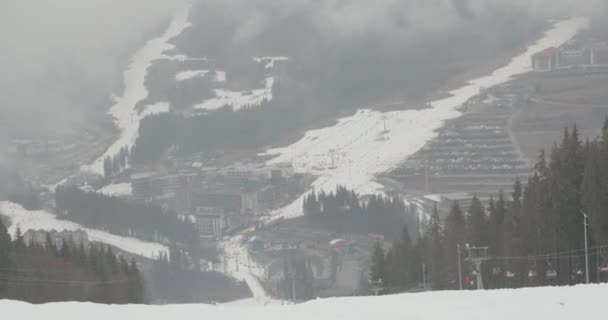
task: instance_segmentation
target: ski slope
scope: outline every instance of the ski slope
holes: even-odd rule
[[[107,196],[122,197],[127,197],[132,195],[132,187],[131,183],[119,183],[117,184],[113,184],[107,185],[97,191],[97,192]]]
[[[119,137],[93,164],[80,168],[84,171],[103,175],[103,163],[106,158],[116,156],[123,147],[131,148],[137,139],[140,121],[150,113],[136,109],[137,103],[148,97],[149,93],[145,83],[149,68],[154,61],[167,58],[166,52],[172,50],[175,46],[168,41],[179,35],[187,28],[191,26],[189,19],[189,13],[192,3],[188,3],[176,11],[168,28],[160,37],[148,41],[143,48],[136,52],[132,58],[130,66],[123,74],[124,91],[121,97],[114,97],[115,103],[108,113],[113,117],[114,122],[120,133]]]
[[[266,68],[264,69],[273,69],[276,61],[288,61],[289,59],[288,57],[280,56],[273,57],[267,56],[269,57],[254,57],[253,60],[259,63],[265,63],[264,67]]]
[[[232,106],[233,110],[237,110],[248,107],[257,106],[261,104],[265,101],[269,101],[273,99],[272,90],[274,82],[274,77],[267,77],[265,80],[265,87],[260,89],[256,89],[248,91],[234,91],[222,89],[215,89],[214,91],[215,97],[205,100],[201,103],[194,106],[194,109],[203,110],[216,110],[226,106]],[[215,77],[216,82],[226,82],[226,73],[218,73]]]
[[[451,91],[447,98],[430,102],[431,108],[419,110],[404,110],[383,113],[371,110],[361,110],[352,116],[340,119],[336,125],[307,132],[301,140],[287,147],[268,150],[265,154],[275,156],[267,164],[292,163],[296,171],[316,174],[320,176],[312,185],[316,191],[334,191],[337,185],[343,185],[362,194],[375,194],[381,192],[382,187],[374,181],[375,176],[393,168],[420,149],[430,140],[436,137],[438,129],[442,127],[445,121],[456,118],[462,114],[456,109],[480,93],[481,89],[488,88],[507,82],[515,76],[532,71],[531,60],[532,55],[548,47],[559,46],[571,39],[582,29],[587,28],[589,24],[589,19],[578,17],[558,22],[522,54],[512,59],[509,64],[484,77],[472,80],[464,87]],[[302,215],[302,201],[306,194],[290,205],[275,212],[274,218],[292,218]]]
[[[264,88],[249,90],[251,91],[236,91],[221,89],[214,89],[215,97],[205,100],[201,103],[194,106],[193,108],[199,110],[216,110],[228,105],[235,110],[259,105],[266,101],[270,101],[273,97],[272,90],[275,80],[271,73],[276,61],[288,61],[288,57],[263,57],[252,59],[258,63],[263,63],[264,67],[267,71],[267,75],[264,81]],[[216,82],[227,82],[226,73],[222,71],[217,71],[214,78]]]
[[[209,72],[209,70],[187,70],[185,71],[179,72],[175,77],[177,81],[184,81],[193,79],[198,78],[204,78]]]
[[[14,236],[18,226],[24,232],[28,230],[64,231],[65,230],[69,231],[82,230],[86,232],[90,241],[101,242],[121,249],[126,252],[147,257],[152,259],[158,257],[161,252],[168,253],[168,247],[157,243],[146,242],[133,238],[118,236],[107,232],[83,227],[76,223],[57,219],[53,214],[43,211],[30,211],[25,209],[20,205],[10,202],[0,202],[0,214],[9,218],[11,222],[8,232]]]
[[[224,262],[224,273],[236,279],[246,282],[254,297],[246,303],[256,303],[262,305],[275,305],[281,302],[269,296],[266,292],[259,279],[263,279],[265,270],[262,266],[257,265],[254,261],[250,259],[249,253],[246,246],[241,245],[242,236],[235,236],[226,241],[222,242],[220,246],[223,250]]]
[[[608,285],[588,285],[590,286],[532,288],[488,291],[470,291],[432,292],[389,296],[321,299],[298,305],[257,306],[248,304],[239,304],[214,306],[198,304],[191,305],[135,306],[100,305],[74,302],[34,305],[13,301],[0,301],[0,308],[5,315],[19,315],[19,319],[50,319],[127,320],[138,319],[155,320],[199,318],[209,320],[228,320],[237,319],[260,320],[366,320],[374,319],[383,320],[513,320],[543,319],[560,320],[585,319],[604,319],[606,311],[604,303],[608,293]]]

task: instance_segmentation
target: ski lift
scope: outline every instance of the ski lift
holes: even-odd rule
[[[546,259],[548,269],[547,269],[546,273],[546,277],[550,279],[553,279],[557,277],[558,276],[558,272],[554,269],[550,261],[548,255]]]
[[[534,281],[537,277],[536,264],[537,263],[533,262],[528,272],[528,278],[530,281]]]
[[[601,265],[599,269],[600,273],[604,274],[608,274],[608,260],[605,255],[605,254],[601,252],[601,248],[600,250],[600,253]]]
[[[511,270],[509,262],[507,261],[506,267],[505,271],[506,270],[505,274],[506,278],[513,278],[515,277],[515,273],[511,272]]]
[[[493,273],[493,275],[499,275],[503,273],[503,271],[501,267],[495,266],[497,267],[494,267],[492,271]]]
[[[553,269],[550,269],[546,271],[546,274],[547,278],[556,278],[558,275],[557,271]]]
[[[582,265],[579,261],[579,263],[577,263],[576,267],[573,271],[573,279],[575,280],[583,278],[584,272],[582,269]]]

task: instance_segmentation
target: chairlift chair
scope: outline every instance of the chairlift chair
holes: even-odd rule
[[[549,260],[549,258],[547,255],[546,261],[548,268],[546,272],[546,277],[552,279],[557,277],[558,275],[558,273],[554,268]]]
[[[510,266],[510,264],[507,260],[505,271],[505,277],[508,278],[513,278],[515,277],[515,273],[512,272]]]
[[[536,263],[533,261],[528,272],[528,278],[530,281],[534,281],[537,278]]]
[[[600,273],[604,274],[608,274],[608,259],[605,254],[600,252],[601,265],[599,269]]]

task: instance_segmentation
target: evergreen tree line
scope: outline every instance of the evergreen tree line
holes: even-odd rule
[[[410,215],[403,201],[396,197],[372,196],[364,201],[355,192],[339,185],[335,192],[326,193],[322,191],[317,193],[313,191],[310,195],[306,196],[303,202],[303,212],[310,227],[333,231],[340,233],[352,233],[366,235],[372,233],[382,235],[390,239],[400,238],[401,226],[406,225],[414,231],[418,224],[416,217]]]
[[[584,228],[584,213],[589,217],[589,278],[595,282],[608,281],[608,179],[608,120],[601,136],[592,141],[580,142],[577,128],[566,129],[561,144],[555,144],[549,156],[542,150],[535,166],[535,173],[529,178],[525,186],[517,179],[509,199],[501,191],[496,200],[490,199],[486,208],[477,197],[473,198],[471,205],[466,214],[456,202],[445,220],[441,221],[439,212],[435,209],[430,219],[427,231],[413,246],[402,239],[394,244],[386,254],[380,245],[376,246],[372,255],[372,267],[370,278],[377,281],[381,279],[387,289],[405,290],[422,281],[420,266],[425,265],[427,279],[434,289],[458,289],[458,246],[462,247],[463,287],[476,287],[473,267],[465,261],[467,253],[463,248],[467,245],[474,247],[488,247],[489,260],[483,263],[481,272],[485,288],[495,288],[546,285],[569,285],[585,281]],[[398,280],[403,278],[405,274],[413,274],[408,285]]]
[[[143,303],[145,299],[144,283],[137,266],[133,260],[129,263],[122,257],[117,257],[110,247],[96,244],[86,248],[81,244],[76,244],[72,241],[65,241],[60,245],[56,245],[48,233],[44,245],[33,242],[26,244],[18,228],[14,240],[0,220],[0,299],[8,299],[26,301],[32,303],[41,303],[65,301],[83,301],[99,303],[124,304],[129,303]]]
[[[318,296],[319,290],[318,284],[316,284],[312,267],[311,262],[305,258],[289,256],[284,259],[283,268],[283,273],[282,277],[277,283],[277,293],[280,298],[287,301],[307,301],[315,298]]]
[[[216,272],[202,272],[199,264],[197,260],[192,258],[183,251],[171,245],[169,255],[162,253],[158,260],[154,261],[148,282],[150,291],[157,302],[168,303],[190,303],[213,302],[226,302],[246,298],[250,293],[245,283],[236,282],[235,280]]]
[[[139,131],[139,135],[135,145],[132,150],[132,160],[134,164],[146,164],[158,161],[164,152],[174,145],[181,154],[191,154],[199,152],[210,154],[226,151],[258,148],[263,147],[293,132],[294,128],[302,127],[320,118],[328,112],[314,108],[307,108],[298,103],[281,102],[280,94],[273,89],[274,100],[268,102],[264,102],[259,106],[241,109],[236,111],[229,106],[197,116],[187,117],[177,114],[168,113],[149,116],[143,119]]]
[[[70,186],[57,188],[55,195],[56,207],[59,214],[67,219],[86,226],[107,231],[119,235],[139,238],[146,241],[169,242],[178,242],[186,244],[194,243],[198,237],[196,229],[192,223],[180,220],[175,213],[163,211],[160,207],[136,202],[91,192],[82,191],[76,187]]]
[[[123,170],[127,168],[128,164],[130,151],[128,147],[124,146],[126,147],[121,148],[118,154],[117,154],[112,157],[109,156],[104,159],[103,167],[104,171],[104,178],[109,179],[115,175],[119,174]]]

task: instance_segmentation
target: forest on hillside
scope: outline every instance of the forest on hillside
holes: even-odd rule
[[[340,233],[351,233],[363,235],[374,234],[381,235],[388,239],[400,239],[402,226],[406,225],[410,232],[417,232],[418,226],[418,219],[411,214],[403,201],[396,197],[373,196],[364,199],[353,191],[339,185],[334,193],[314,192],[304,198],[303,205],[304,218],[309,227]]]
[[[267,145],[293,133],[294,128],[300,128],[320,119],[329,114],[329,110],[307,103],[308,99],[290,103],[283,98],[276,84],[273,92],[274,100],[264,102],[259,106],[235,110],[229,106],[203,114],[191,117],[174,114],[163,114],[155,115],[144,118],[139,129],[139,137],[131,152],[133,163],[138,164],[154,163],[159,160],[162,154],[172,146],[176,147],[178,152],[182,154],[190,154],[201,152],[208,154],[214,154],[225,151],[246,150],[254,150]]]
[[[93,192],[86,192],[72,186],[58,188],[55,194],[56,209],[61,217],[85,226],[108,231],[117,235],[133,237],[148,241],[164,242],[169,241],[176,243],[188,244],[195,243],[198,238],[198,234],[193,224],[188,221],[182,221],[173,213],[165,213],[160,207],[108,196]]]
[[[134,261],[128,262],[122,257],[115,255],[110,247],[94,244],[86,248],[81,244],[76,244],[65,240],[62,245],[57,245],[48,235],[45,243],[26,243],[19,229],[14,239],[9,234],[4,224],[0,220],[0,299],[9,299],[25,301],[32,303],[42,303],[66,301],[76,301],[115,304],[138,303],[144,303],[146,299],[145,285],[137,265]]]
[[[595,282],[608,281],[608,119],[600,136],[592,141],[580,141],[577,128],[566,129],[561,143],[556,143],[549,154],[541,152],[535,165],[535,174],[528,179],[527,183],[516,182],[510,196],[506,196],[501,192],[496,199],[491,199],[486,207],[475,196],[470,208],[461,208],[456,202],[444,222],[440,220],[438,211],[433,212],[426,234],[413,244],[407,235],[396,241],[386,253],[378,244],[372,255],[372,267],[370,278],[376,282],[381,281],[387,290],[401,291],[417,286],[421,281],[424,264],[428,281],[434,289],[455,289],[459,287],[458,268],[458,246],[488,247],[488,259],[481,267],[485,288],[496,288],[544,285],[570,285],[585,281],[584,215],[588,216],[590,279]],[[464,262],[464,288],[476,287],[473,268]],[[463,260],[466,255],[466,250],[462,249],[461,253]]]

